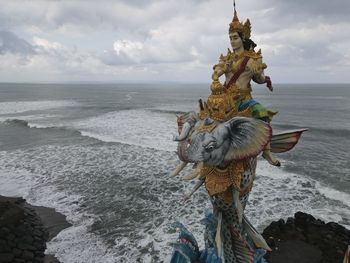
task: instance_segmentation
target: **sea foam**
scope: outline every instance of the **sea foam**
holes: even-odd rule
[[[76,101],[72,100],[49,100],[45,101],[18,101],[4,102],[0,102],[0,115],[11,114],[16,114],[31,111],[35,111],[51,109],[55,108],[68,107],[77,106],[78,104]]]

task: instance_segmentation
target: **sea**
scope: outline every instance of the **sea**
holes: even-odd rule
[[[206,192],[203,187],[187,202],[183,202],[183,195],[191,190],[196,182],[185,181],[180,178],[191,172],[192,167],[188,167],[176,178],[169,176],[179,162],[176,152],[176,143],[171,140],[177,131],[176,116],[185,112],[198,110],[198,99],[206,100],[210,92],[209,84],[188,84],[168,83],[146,84],[18,84],[1,83],[0,88],[0,195],[11,196],[22,196],[31,204],[55,208],[59,212],[65,215],[72,226],[62,231],[47,244],[47,253],[54,254],[62,262],[102,262],[169,262],[172,250],[169,243],[176,240],[178,234],[172,224],[177,221],[183,223],[195,236],[203,248],[203,226],[199,223],[211,206]],[[276,219],[292,217],[297,210],[309,213],[322,220],[337,222],[350,229],[350,85],[332,84],[276,84],[272,93],[264,86],[253,86],[253,97],[267,108],[278,111],[272,122],[274,132],[303,128],[309,129],[291,151],[276,156],[282,163],[282,167],[273,167],[259,156],[256,178],[245,213],[259,231]]]

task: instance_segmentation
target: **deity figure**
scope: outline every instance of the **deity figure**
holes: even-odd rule
[[[264,70],[267,66],[262,60],[261,49],[257,52],[253,51],[256,45],[250,38],[251,32],[251,24],[248,18],[244,24],[239,21],[236,10],[234,10],[234,16],[229,28],[229,36],[232,49],[232,53],[229,48],[226,56],[221,55],[218,64],[214,65],[214,72],[212,76],[213,81],[212,85],[219,89],[221,88],[221,84],[219,81],[219,76],[225,75],[225,82],[223,86],[226,90],[231,90],[232,95],[237,99],[238,107],[238,111],[241,112],[248,109],[250,116],[256,118],[261,119],[267,122],[271,121],[276,112],[265,109],[262,105],[253,99],[251,95],[252,89],[250,84],[251,80],[259,84],[263,84],[266,83],[270,91],[273,91],[272,83],[269,77],[264,75]],[[271,147],[269,143],[265,148],[262,155],[271,165],[280,166],[280,162],[275,158],[271,152]],[[222,105],[215,105],[219,107]]]
[[[234,16],[229,29],[230,42],[233,50],[228,52],[226,56],[221,55],[218,64],[213,67],[214,72],[212,76],[211,93],[206,102],[199,101],[199,112],[190,112],[178,117],[178,127],[179,135],[173,138],[179,143],[177,152],[181,162],[172,175],[174,176],[180,173],[188,163],[194,163],[194,170],[190,175],[185,177],[185,180],[198,179],[196,186],[186,198],[187,199],[203,184],[206,189],[213,207],[213,211],[207,215],[203,222],[206,226],[205,239],[206,248],[200,251],[193,235],[180,223],[176,224],[181,230],[179,238],[174,244],[174,252],[170,263],[187,263],[194,262],[217,263],[261,263],[265,262],[262,256],[270,249],[264,239],[252,225],[244,214],[245,207],[254,182],[256,172],[257,156],[263,151],[263,157],[273,165],[279,166],[279,161],[273,157],[272,152],[279,153],[292,149],[305,129],[290,131],[272,135],[270,123],[272,116],[276,113],[266,109],[252,98],[250,80],[260,84],[265,83],[272,92],[271,80],[263,74],[266,66],[262,61],[261,51],[254,52],[255,43],[250,39],[251,26],[249,19],[243,24],[239,20],[235,9]],[[218,78],[222,75],[226,75],[225,83],[221,84]]]

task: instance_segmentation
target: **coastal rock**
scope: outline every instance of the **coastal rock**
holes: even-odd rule
[[[1,263],[4,262],[4,263],[7,262],[12,262],[14,258],[14,256],[10,253],[0,253],[0,261]]]
[[[46,242],[56,235],[63,229],[70,226],[66,221],[64,216],[58,213],[53,209],[49,208],[32,206],[26,203],[23,198],[9,197],[0,196],[0,263],[11,262],[52,262],[57,263],[59,261],[53,257],[48,257],[44,254],[46,247]]]
[[[342,262],[346,250],[350,242],[350,230],[336,223],[332,222],[326,223],[321,220],[317,219],[311,215],[301,212],[297,212],[294,217],[288,218],[286,222],[282,219],[278,221],[273,222],[263,231],[263,235],[273,252],[267,252],[266,258],[269,263],[281,263],[279,262],[290,263],[294,262],[303,263],[337,263]]]
[[[34,259],[34,254],[30,251],[24,251],[22,257],[24,259],[29,261],[30,260]]]

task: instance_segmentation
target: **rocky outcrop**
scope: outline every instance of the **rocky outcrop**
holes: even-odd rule
[[[44,228],[40,219],[36,214],[34,210],[25,206],[25,200],[21,198],[2,198],[0,200],[0,262],[43,262],[45,257],[44,252],[46,248],[46,241],[48,237],[48,233]]]
[[[332,222],[327,223],[315,218],[311,215],[301,212],[297,212],[293,217],[288,218],[286,222],[283,219],[273,222],[263,231],[263,235],[269,245],[272,249],[272,252],[267,253],[266,258],[269,263],[278,263],[282,262],[287,263],[339,263],[343,261],[344,255],[350,242],[350,230],[336,223]]]
[[[53,209],[41,207],[35,207],[27,204],[23,198],[13,198],[0,196],[0,263],[11,262],[21,263],[22,262],[59,262],[53,257],[45,256],[44,252],[46,248],[46,242],[64,228],[68,227],[69,225],[65,220],[64,216],[54,211]]]

